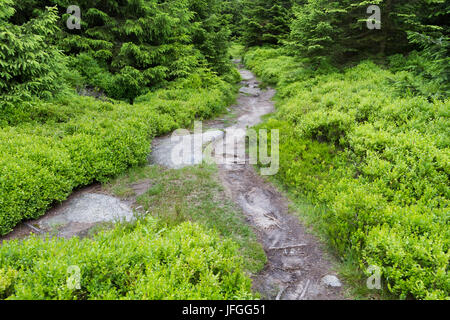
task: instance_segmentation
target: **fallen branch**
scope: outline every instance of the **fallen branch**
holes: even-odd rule
[[[287,288],[288,287],[283,287],[283,289],[282,287],[277,295],[275,300],[280,300],[281,297],[284,292]]]
[[[299,300],[302,300],[304,297],[306,293],[309,286],[310,280],[308,279],[306,284],[299,298]]]
[[[270,250],[282,250],[287,249],[298,248],[303,247],[308,245],[305,244],[300,244],[296,245],[293,245],[281,247],[272,247],[268,249]]]
[[[25,225],[34,231],[41,234],[42,232],[41,230],[35,227],[28,223],[25,223]]]
[[[270,219],[278,223],[280,223],[280,221],[274,217],[269,215],[265,213],[264,212],[264,216],[265,216]]]

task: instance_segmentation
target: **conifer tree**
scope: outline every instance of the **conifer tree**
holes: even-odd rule
[[[244,17],[242,21],[242,31],[243,39],[246,45],[251,46],[267,44],[277,44],[289,34],[289,27],[292,16],[291,12],[292,4],[292,0],[244,0]]]
[[[407,36],[408,32],[426,32],[435,31],[441,27],[431,24],[438,21],[432,12],[440,12],[440,18],[443,15],[448,17],[448,5],[446,10],[442,0],[431,0],[426,2],[417,0],[375,0],[370,2],[349,0],[338,1],[328,0],[308,0],[303,4],[294,5],[294,17],[291,27],[290,45],[294,52],[303,57],[309,57],[316,61],[328,56],[337,62],[343,62],[353,57],[376,55],[384,56],[396,53],[405,53],[410,51],[413,47]],[[370,4],[379,6],[381,14],[381,29],[369,29],[366,24],[370,15],[366,12]]]
[[[46,5],[57,5],[60,17],[59,24],[61,31],[58,37],[58,45],[70,59],[70,66],[80,72],[88,86],[100,89],[112,98],[128,100],[132,102],[135,97],[146,92],[163,86],[174,79],[187,76],[200,66],[212,69],[222,75],[231,70],[228,54],[229,30],[221,16],[221,0],[78,0],[77,4],[81,10],[81,30],[66,28],[66,21],[69,17],[66,11],[73,1],[67,0],[25,0],[15,5],[19,12],[12,18],[20,20],[27,16],[35,16],[37,12],[43,11]]]
[[[225,21],[229,28],[231,32],[231,37],[234,39],[239,39],[242,35],[242,24],[244,4],[243,1],[245,0],[222,0],[221,3],[221,13],[222,17]]]
[[[10,23],[15,13],[12,0],[3,0],[0,4],[0,95],[2,99],[0,107],[11,106],[20,101],[34,97],[49,98],[63,86],[61,74],[65,67],[62,53],[48,40],[57,32],[56,23],[57,19],[56,8],[48,8],[36,18],[31,19],[20,25]]]
[[[194,14],[192,21],[193,27],[190,32],[194,46],[199,49],[202,54],[206,59],[210,68],[220,74],[224,74],[230,71],[231,68],[228,54],[230,34],[231,32],[225,18],[221,16],[223,7],[223,0],[190,0],[189,8]]]

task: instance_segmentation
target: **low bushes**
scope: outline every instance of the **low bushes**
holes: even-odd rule
[[[296,69],[299,65],[293,57],[284,56],[283,60],[277,58],[285,52],[282,48],[277,49],[265,48],[258,48],[246,53],[245,60],[246,65],[252,69],[264,82],[271,85],[275,85],[281,80],[280,77],[290,70]]]
[[[318,205],[325,205],[329,209],[317,218],[331,243],[341,255],[357,255],[362,271],[372,264],[381,267],[387,288],[402,298],[412,297],[422,299],[448,298],[450,293],[449,260],[450,255],[449,202],[450,191],[449,176],[449,99],[430,101],[425,97],[407,92],[400,92],[389,84],[402,75],[383,70],[368,60],[343,72],[319,72],[316,76],[290,68],[282,68],[276,73],[273,66],[295,65],[291,57],[284,57],[279,49],[253,49],[246,55],[246,63],[250,66],[258,65],[256,71],[266,82],[273,82],[273,74],[277,74],[278,94],[278,113],[261,127],[280,129],[280,171],[277,177],[295,194],[305,196]],[[268,55],[279,62],[263,62]]]
[[[149,299],[153,300],[166,299],[252,299],[251,281],[242,270],[242,260],[239,256],[238,246],[229,240],[223,240],[213,231],[208,232],[198,225],[186,222],[174,227],[163,226],[155,219],[148,217],[132,225],[126,224],[96,235],[91,239],[44,239],[33,237],[23,241],[11,241],[0,246],[0,299],[52,299],[75,300],[104,299]],[[70,272],[72,266],[78,267],[80,272],[80,289],[70,289],[67,283],[69,277],[74,275]]]
[[[30,101],[30,109],[8,110],[6,116],[0,112],[0,119],[3,119],[3,127],[0,131],[0,234],[7,234],[20,220],[40,217],[52,203],[64,200],[74,188],[88,184],[94,181],[103,181],[122,172],[129,167],[145,163],[150,150],[151,137],[164,134],[180,127],[188,127],[197,118],[206,118],[223,110],[234,98],[232,85],[209,72],[200,70],[188,78],[173,83],[166,89],[162,89],[143,97],[134,105],[122,103],[101,101],[91,98],[74,96],[64,97],[52,102]],[[9,123],[6,119],[20,119],[20,121]],[[41,114],[35,114],[35,110],[41,110]],[[16,113],[17,117],[8,117]]]

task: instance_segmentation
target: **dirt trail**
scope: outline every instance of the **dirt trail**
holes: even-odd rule
[[[241,207],[251,224],[258,233],[268,258],[268,262],[264,270],[254,277],[254,287],[267,299],[295,300],[322,299],[342,299],[341,286],[340,282],[333,273],[330,261],[324,257],[325,255],[317,239],[307,232],[297,219],[288,213],[287,199],[255,172],[254,167],[247,162],[242,164],[236,162],[219,165],[221,178],[229,196]],[[272,100],[275,91],[271,89],[263,91],[258,88],[258,83],[254,76],[249,71],[240,69],[244,80],[237,106],[240,116],[233,128],[246,128],[261,122],[261,116],[272,112],[274,108]]]
[[[242,208],[252,226],[256,229],[267,256],[268,262],[264,270],[254,277],[254,287],[266,299],[297,300],[315,300],[342,299],[341,284],[333,272],[331,263],[325,256],[317,239],[306,231],[297,218],[288,214],[287,201],[279,192],[257,175],[252,167],[244,164],[241,168],[233,170],[221,169],[221,178],[233,200]]]

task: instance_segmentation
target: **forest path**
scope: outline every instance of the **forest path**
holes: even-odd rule
[[[220,178],[227,194],[243,211],[249,224],[254,228],[269,260],[263,271],[253,277],[255,290],[261,293],[263,299],[300,300],[312,300],[343,299],[342,285],[333,271],[332,264],[322,248],[320,242],[301,225],[299,219],[288,213],[288,200],[269,183],[260,176],[249,162],[248,155],[237,154],[229,151],[234,150],[234,146],[240,143],[245,144],[246,139],[245,130],[261,122],[261,117],[274,111],[274,103],[272,99],[275,93],[274,89],[260,90],[258,81],[254,75],[240,64],[240,71],[243,81],[237,103],[232,108],[237,115],[237,120],[230,126],[220,120],[206,122],[207,127],[215,129],[205,133],[201,144],[203,154],[214,159],[218,165]],[[185,159],[192,159],[191,163],[174,164],[172,152],[175,144],[169,137],[155,138],[151,159],[154,163],[175,168],[196,163],[193,148],[191,154],[185,155]],[[191,143],[199,134],[186,135],[185,143]],[[205,154],[205,144],[210,144],[211,155]],[[226,139],[229,134],[233,134],[233,139]]]

